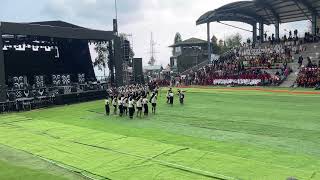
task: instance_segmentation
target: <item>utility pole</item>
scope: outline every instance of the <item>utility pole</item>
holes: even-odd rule
[[[152,67],[154,65],[156,60],[155,59],[155,52],[156,54],[154,46],[156,45],[156,44],[153,39],[153,34],[151,31],[150,49],[150,59],[149,63]]]
[[[118,19],[118,13],[117,4],[117,0],[115,0],[115,11],[116,19]]]
[[[119,31],[118,26],[118,13],[117,0],[114,1],[115,9],[115,15],[114,26],[114,30],[117,32],[115,32],[117,36]]]

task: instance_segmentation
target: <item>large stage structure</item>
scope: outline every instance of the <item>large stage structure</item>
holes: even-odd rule
[[[16,93],[12,99],[29,97],[32,92],[34,93],[31,97],[43,95],[43,91],[58,90],[65,88],[66,93],[59,93],[64,95],[73,92],[77,92],[77,88],[84,92],[88,90],[84,86],[91,87],[91,91],[94,83],[97,84],[90,54],[89,43],[106,43],[109,48],[109,56],[112,76],[111,83],[115,85],[121,86],[123,82],[123,74],[121,52],[121,44],[120,39],[114,31],[105,31],[89,29],[60,21],[49,21],[47,22],[22,23],[0,22],[0,102],[4,102],[12,100],[11,94]]]
[[[196,22],[197,25],[203,24],[207,24],[207,34],[208,42],[210,42],[210,22],[230,21],[234,21],[246,23],[252,26],[252,31],[253,41],[255,44],[258,36],[257,30],[259,30],[259,39],[260,43],[264,43],[264,25],[274,25],[275,29],[274,34],[277,41],[280,37],[279,32],[281,22],[282,23],[298,22],[297,21],[307,20],[311,22],[312,26],[312,35],[317,36],[317,21],[319,17],[320,11],[320,0],[253,0],[251,1],[241,1],[227,4],[217,9],[207,12],[200,17]],[[211,52],[210,43],[208,43],[209,48],[208,49],[210,56]]]

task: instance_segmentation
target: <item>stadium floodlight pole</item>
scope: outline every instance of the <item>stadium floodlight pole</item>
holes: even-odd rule
[[[211,49],[210,34],[210,22],[208,22],[207,25],[207,34],[208,48],[208,59],[210,63],[211,61]]]

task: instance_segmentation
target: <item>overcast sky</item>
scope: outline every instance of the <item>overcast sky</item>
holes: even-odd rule
[[[145,64],[150,56],[150,35],[153,31],[154,39],[157,44],[155,47],[158,53],[156,54],[157,64],[167,65],[172,51],[167,47],[172,44],[176,32],[180,32],[182,36],[183,40],[194,37],[206,39],[206,25],[196,26],[195,22],[203,13],[217,8],[225,4],[236,1],[234,0],[118,0],[119,31],[125,33],[132,34],[132,40],[136,57],[143,57]],[[0,21],[28,22],[37,21],[61,20],[85,27],[106,30],[112,30],[112,20],[115,16],[114,5],[114,0],[14,0],[0,0]],[[252,36],[250,33],[216,23],[212,23],[211,28],[211,34],[215,34],[220,39],[239,32],[245,39]],[[299,29],[299,33],[308,29],[308,22],[300,22],[299,23],[283,24],[280,26],[283,33],[285,29]],[[236,25],[251,30],[251,26],[242,23],[228,22]],[[265,27],[269,34],[274,31],[274,27]]]

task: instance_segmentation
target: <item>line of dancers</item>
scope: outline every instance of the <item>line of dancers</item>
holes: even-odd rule
[[[152,108],[151,110],[152,114],[156,114],[157,103],[158,97],[158,85],[150,90],[150,86],[136,85],[131,85],[127,86],[123,86],[118,88],[112,88],[108,89],[107,93],[107,97],[105,101],[105,112],[108,117],[113,106],[113,114],[115,115],[119,114],[120,117],[130,116],[128,117],[132,119],[136,113],[136,116],[141,118],[142,116],[147,117],[149,114],[149,105],[150,103]],[[174,102],[174,93],[171,87],[167,92],[167,104],[173,106]],[[185,96],[184,91],[178,89],[178,94],[180,104],[183,105]]]
[[[156,115],[157,100],[158,92],[157,88],[154,89],[151,96],[149,96],[149,88],[148,86],[136,85],[131,85],[129,86],[125,86],[117,88],[112,88],[108,90],[107,97],[105,101],[105,107],[106,115],[110,115],[110,105],[114,106],[113,107],[113,114],[116,115],[119,111],[119,116],[121,117],[125,116],[129,116],[130,119],[132,119],[136,111],[136,116],[141,118],[143,113],[145,117],[149,115],[149,103],[151,104],[152,108],[152,113]]]

